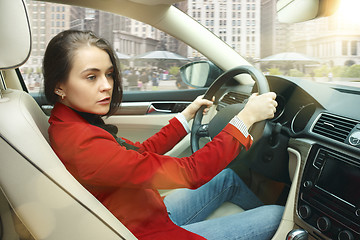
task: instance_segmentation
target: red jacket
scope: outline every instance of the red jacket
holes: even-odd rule
[[[187,134],[181,123],[175,118],[171,119],[168,125],[162,128],[159,132],[142,143],[126,141],[138,147],[139,151],[129,150],[119,145],[111,134],[100,128],[90,124],[77,113],[64,105],[57,102],[51,114],[49,132],[51,146],[71,174],[106,207],[139,239],[204,239],[175,225],[169,218],[162,198],[156,189],[191,188],[197,188],[210,180],[230,163],[239,154],[241,143],[247,149],[251,144],[250,135],[247,139],[237,128],[229,124],[209,143],[189,157],[178,158],[161,155],[168,151]]]

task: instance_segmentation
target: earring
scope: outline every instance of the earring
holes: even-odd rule
[[[55,93],[60,96],[63,101],[65,97],[65,95],[63,94],[58,90],[57,89]]]

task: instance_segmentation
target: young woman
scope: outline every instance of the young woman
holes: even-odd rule
[[[277,105],[274,93],[251,96],[245,107],[212,141],[189,157],[179,158],[163,155],[179,142],[188,132],[188,122],[202,105],[212,106],[212,102],[199,97],[157,133],[142,143],[128,141],[117,136],[117,127],[110,125],[106,125],[101,117],[113,114],[119,106],[122,98],[121,76],[116,61],[114,52],[106,41],[97,37],[93,33],[69,30],[58,34],[50,42],[45,53],[43,65],[45,84],[45,94],[48,100],[55,105],[50,118],[49,134],[52,147],[71,174],[122,222],[138,239],[270,239],[278,227],[283,211],[281,206],[264,206],[231,169],[221,171],[238,155],[242,145],[248,150],[252,141],[247,129],[255,122],[273,117]],[[208,215],[225,201],[229,201],[237,204],[247,210],[243,213],[212,220],[204,220]],[[157,189],[188,188],[175,191],[164,199],[160,196]]]

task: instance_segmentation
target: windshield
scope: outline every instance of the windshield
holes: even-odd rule
[[[174,5],[195,19],[224,41],[236,51],[265,74],[274,75],[282,75],[300,78],[307,81],[326,82],[355,86],[359,86],[360,73],[359,57],[360,53],[360,22],[354,10],[358,9],[358,1],[344,0],[345,4],[332,16],[301,23],[291,24],[280,23],[277,19],[276,12],[276,0],[189,0]],[[121,16],[92,9],[29,0],[27,2],[32,31],[33,44],[31,57],[21,69],[22,74],[30,92],[41,91],[43,77],[41,66],[45,48],[52,37],[61,31],[69,29],[91,30],[110,41],[117,53],[123,75],[125,91],[154,91],[186,89],[190,88],[179,77],[179,69],[183,64],[194,61],[206,59],[203,55],[185,44],[153,27],[135,20]]]
[[[280,23],[273,19],[273,15],[269,13],[273,6],[273,1],[262,1],[263,17],[262,22],[264,26],[261,33],[262,43],[262,50],[260,60],[261,69],[270,74],[291,76],[313,81],[355,86],[359,86],[360,74],[359,56],[360,52],[360,19],[357,12],[360,2],[355,0],[341,0],[339,9],[332,16],[319,18],[301,23],[290,24]]]

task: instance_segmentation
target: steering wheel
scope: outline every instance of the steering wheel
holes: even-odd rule
[[[193,153],[199,149],[199,142],[201,137],[208,137],[212,138],[216,136],[229,122],[236,114],[238,114],[245,105],[245,103],[239,103],[230,105],[223,108],[214,116],[208,124],[202,124],[203,112],[205,106],[203,106],[199,109],[195,115],[192,126],[191,133],[191,146]],[[259,94],[269,92],[269,86],[266,78],[260,71],[255,68],[251,66],[243,65],[231,69],[225,72],[216,79],[206,92],[204,96],[205,99],[211,100],[215,95],[220,88],[228,81],[237,75],[246,73],[250,75],[257,84]],[[253,137],[255,141],[260,138],[263,132],[265,125],[266,121],[265,120],[252,125],[250,132]]]

